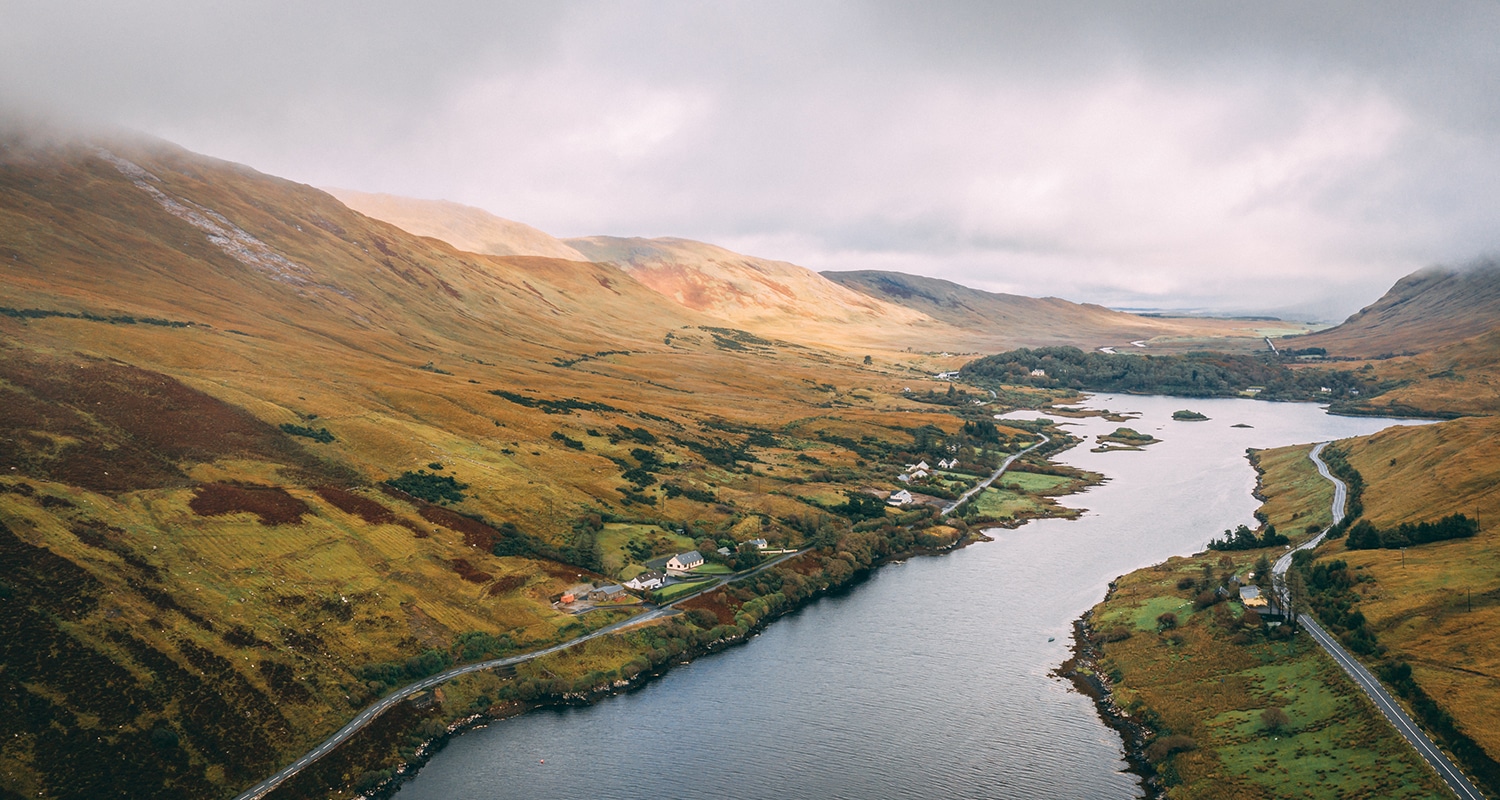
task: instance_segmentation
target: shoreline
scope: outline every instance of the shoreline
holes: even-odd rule
[[[361,800],[389,800],[451,741],[467,732],[543,709],[592,706],[609,698],[639,690],[670,673],[674,667],[686,665],[700,658],[747,644],[775,621],[805,609],[818,600],[838,593],[852,591],[881,567],[915,557],[937,557],[957,551],[976,543],[994,541],[983,530],[967,531],[949,544],[937,547],[918,548],[884,558],[877,564],[853,574],[843,583],[818,590],[796,605],[764,617],[749,631],[703,644],[662,666],[594,687],[587,692],[572,692],[532,701],[511,701],[493,706],[485,712],[473,714],[451,723],[445,732],[426,741],[417,747],[414,757],[393,768],[393,775],[374,788],[353,796]],[[505,709],[495,713],[502,705]]]
[[[1128,772],[1136,776],[1147,800],[1161,800],[1166,796],[1163,782],[1145,754],[1146,748],[1156,732],[1136,721],[1115,702],[1110,680],[1101,667],[1102,651],[1091,625],[1092,609],[1073,622],[1073,655],[1057,667],[1052,674],[1070,681],[1074,689],[1092,700],[1102,722],[1121,736],[1124,756]],[[1106,601],[1113,595],[1116,583],[1112,581],[1104,599]]]

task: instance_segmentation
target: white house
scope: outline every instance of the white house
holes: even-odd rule
[[[888,505],[900,507],[909,504],[913,501],[913,495],[908,491],[903,489],[891,494],[887,500]]]
[[[664,583],[664,576],[660,573],[653,571],[648,571],[642,573],[624,584],[625,587],[638,591],[653,591],[662,587]]]
[[[917,463],[918,464],[913,465],[913,470],[929,471],[931,468],[924,460]]]
[[[911,479],[909,475],[903,473],[897,476],[897,480],[904,483],[909,483]]]
[[[958,465],[958,459],[954,458],[950,459],[942,459],[938,461],[938,469],[952,469]]]
[[[685,575],[704,564],[704,559],[698,551],[694,550],[676,555],[669,559],[666,565],[668,575]]]
[[[929,472],[925,469],[918,468],[909,473],[909,475],[912,480],[920,480],[929,477]]]
[[[1033,377],[1046,377],[1046,373],[1044,369],[1038,368],[1030,371],[1029,375]]]
[[[751,545],[758,550],[763,550],[768,547],[768,543],[766,539],[762,538],[758,538],[747,541],[746,543]]]

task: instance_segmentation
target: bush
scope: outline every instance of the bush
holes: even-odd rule
[[[1177,615],[1173,612],[1165,612],[1157,617],[1157,623],[1160,630],[1170,630],[1176,628],[1178,624],[1178,620]]]
[[[1276,707],[1268,707],[1261,712],[1260,717],[1261,724],[1268,732],[1275,733],[1282,731],[1290,725],[1290,719],[1283,709]]]
[[[1154,763],[1162,762],[1175,753],[1196,750],[1196,744],[1194,740],[1184,735],[1174,734],[1159,737],[1148,746],[1145,751],[1146,757]]]
[[[336,441],[336,437],[324,427],[316,429],[291,423],[282,423],[279,428],[287,434],[311,439],[320,443],[329,443]]]
[[[462,502],[465,498],[463,490],[469,488],[468,484],[460,483],[450,476],[440,476],[421,470],[415,472],[407,471],[397,478],[386,480],[386,484],[410,495],[432,503],[451,502]]]

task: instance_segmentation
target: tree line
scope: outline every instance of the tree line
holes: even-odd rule
[[[1404,522],[1395,527],[1382,530],[1367,520],[1361,519],[1348,529],[1346,543],[1347,549],[1395,549],[1453,539],[1474,537],[1478,531],[1478,521],[1456,512],[1435,522]]]
[[[1197,352],[1180,355],[1143,355],[1116,353],[1085,352],[1075,347],[1021,348],[981,358],[961,367],[962,377],[1045,388],[1065,388],[1088,391],[1165,394],[1192,397],[1235,396],[1253,386],[1260,388],[1258,398],[1275,400],[1337,399],[1374,393],[1377,387],[1350,370],[1290,369],[1277,356]]]

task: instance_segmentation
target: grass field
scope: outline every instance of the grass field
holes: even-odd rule
[[[1075,480],[1066,476],[1025,472],[1023,471],[1009,470],[995,483],[1003,488],[1012,488],[1032,494],[1047,494],[1059,489],[1070,486]]]
[[[997,518],[1014,518],[1023,514],[1041,514],[1046,507],[1038,498],[1032,495],[1007,489],[989,487],[970,501],[979,515]]]
[[[1327,543],[1316,551],[1320,560],[1343,559],[1362,580],[1356,585],[1359,609],[1385,652],[1383,657],[1366,660],[1372,667],[1389,658],[1410,663],[1416,683],[1457,721],[1460,729],[1494,758],[1500,758],[1500,733],[1491,710],[1500,705],[1500,641],[1493,633],[1500,628],[1500,534],[1483,522],[1500,514],[1500,420],[1478,417],[1425,426],[1392,428],[1377,434],[1340,442],[1366,483],[1363,500],[1367,519],[1384,528],[1406,521],[1432,520],[1457,511],[1481,518],[1481,531],[1477,537],[1395,550],[1347,550],[1343,539]],[[1296,447],[1261,452],[1263,510],[1286,533],[1309,520],[1323,526],[1331,491]]]
[[[1177,559],[1121,577],[1109,599],[1093,609],[1093,626],[1104,634],[1102,670],[1113,676],[1115,702],[1159,732],[1164,751],[1168,734],[1186,738],[1188,749],[1171,754],[1146,750],[1166,783],[1170,798],[1434,798],[1447,796],[1440,783],[1325,654],[1305,637],[1274,639],[1261,627],[1246,627],[1239,605],[1225,601],[1194,612],[1195,587],[1177,589],[1178,581],[1201,579],[1205,563],[1217,574],[1230,570],[1244,571],[1258,554],[1252,551],[1227,560],[1219,554]],[[1260,716],[1271,707],[1282,709],[1290,721],[1282,731],[1269,731]],[[1164,613],[1176,613],[1176,627],[1163,629],[1157,620]]]

